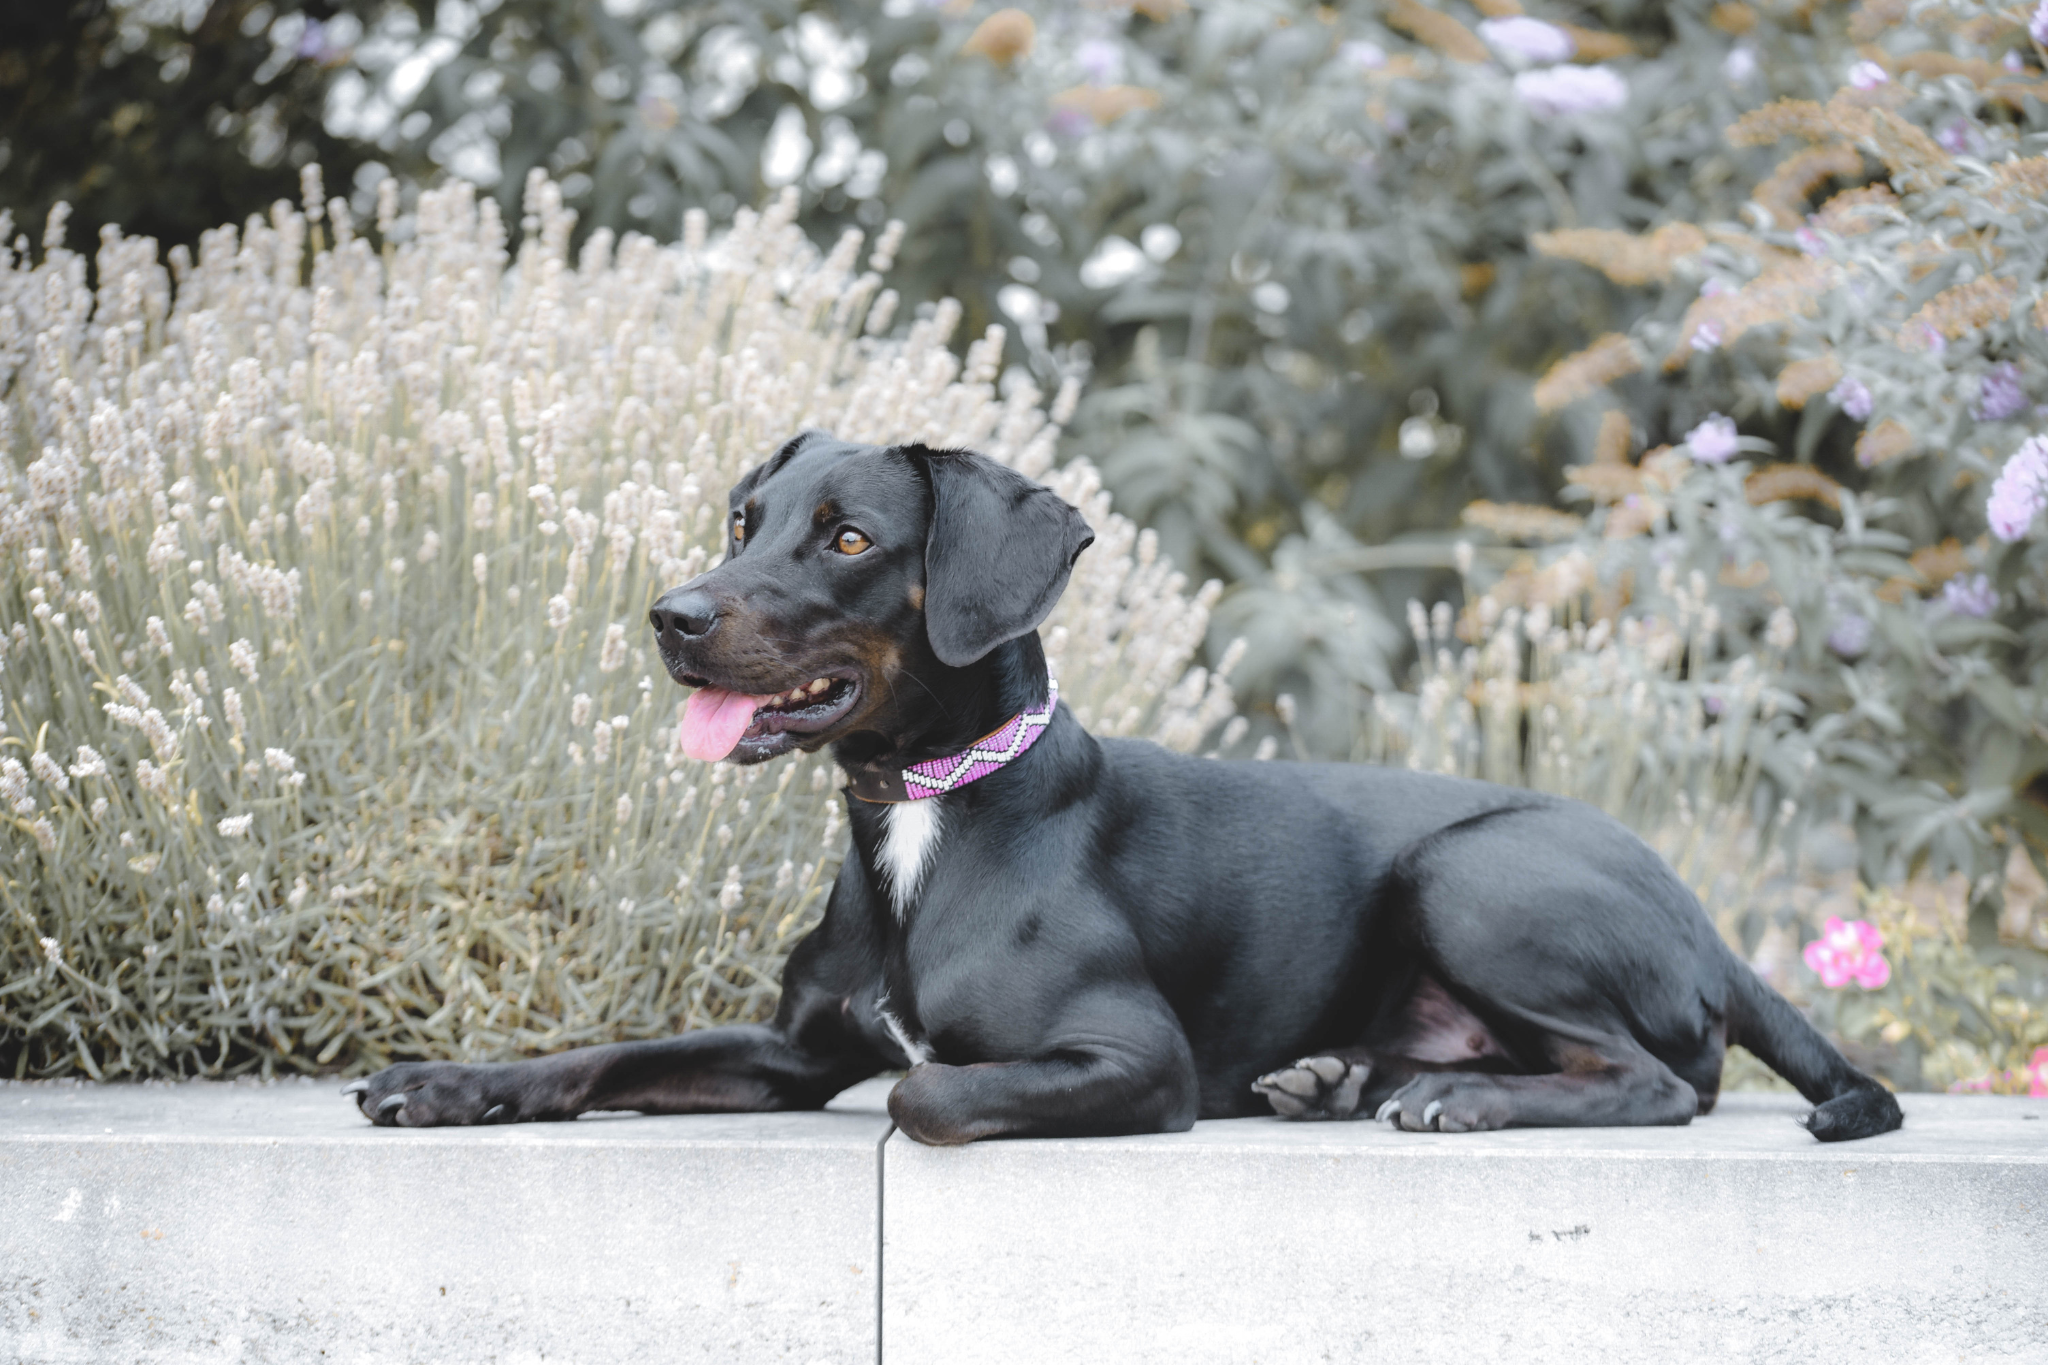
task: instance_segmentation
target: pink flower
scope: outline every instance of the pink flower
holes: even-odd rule
[[[1689,341],[1690,348],[1697,352],[1709,352],[1715,350],[1723,343],[1724,331],[1720,324],[1712,319],[1699,323]]]
[[[1891,967],[1882,954],[1884,938],[1875,927],[1862,920],[1845,921],[1831,916],[1826,922],[1821,937],[1807,944],[1803,952],[1803,959],[1829,989],[1841,989],[1853,980],[1866,991],[1882,988],[1890,979]]]
[[[1848,78],[1850,84],[1860,90],[1870,90],[1889,82],[1889,77],[1883,67],[1873,61],[1858,61],[1849,69]]]
[[[1952,1082],[1948,1088],[1948,1093],[2018,1093],[2018,1087],[2023,1083],[2027,1085],[2027,1095],[2037,1098],[2048,1097],[2048,1046],[2035,1049],[2026,1068],[2000,1071]]]

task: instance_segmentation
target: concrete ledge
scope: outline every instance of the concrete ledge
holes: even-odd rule
[[[1824,1148],[1793,1125],[1797,1099],[1730,1095],[1719,1113],[1685,1128],[1407,1135],[1378,1124],[1201,1123],[1189,1134],[1139,1139],[1000,1143],[937,1151],[892,1138],[886,1149],[884,1344],[890,1362],[958,1362],[969,1339],[975,1362],[1611,1361],[1636,1362],[2048,1361],[2048,1100],[1905,1096],[1906,1129],[1875,1140]]]
[[[874,1362],[876,1354],[879,1145],[889,1131],[882,1085],[861,1086],[823,1114],[667,1118],[599,1117],[568,1124],[418,1131],[371,1129],[338,1094],[339,1084],[156,1086],[0,1085],[0,1362],[591,1362]]]
[[[590,1118],[574,1124],[436,1131],[370,1130],[329,1085],[0,1086],[0,1365],[58,1362],[872,1362],[1479,1361],[2048,1361],[2048,1101],[1908,1095],[1902,1134],[1823,1148],[1791,1124],[1797,1101],[1731,1095],[1719,1114],[1684,1128],[1407,1136],[1377,1124],[1206,1123],[1169,1137],[923,1148],[889,1132],[882,1082],[869,1082],[822,1115]]]

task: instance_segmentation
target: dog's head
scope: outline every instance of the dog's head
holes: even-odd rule
[[[820,433],[803,433],[743,477],[729,494],[726,561],[660,597],[649,614],[664,663],[675,680],[698,689],[687,706],[682,741],[691,756],[752,764],[801,747],[806,752],[864,730],[889,738],[906,734],[945,686],[946,672],[970,667],[997,647],[1035,629],[1054,606],[1092,532],[1080,515],[1055,493],[985,456],[966,451],[856,445]]]

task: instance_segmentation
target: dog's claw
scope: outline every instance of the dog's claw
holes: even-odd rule
[[[367,1079],[359,1079],[348,1084],[340,1090],[341,1095],[351,1097],[365,1093],[368,1089]]]
[[[1401,1113],[1401,1105],[1399,1099],[1389,1099],[1380,1107],[1375,1116],[1375,1121],[1390,1121]]]
[[[482,1122],[487,1124],[497,1122],[500,1116],[504,1114],[506,1107],[502,1104],[492,1106],[482,1116]]]
[[[407,1095],[399,1094],[386,1097],[377,1107],[377,1115],[381,1117],[391,1115],[404,1107],[407,1102]]]
[[[1442,1102],[1433,1100],[1426,1106],[1422,1116],[1422,1124],[1425,1129],[1432,1127],[1443,1108]]]

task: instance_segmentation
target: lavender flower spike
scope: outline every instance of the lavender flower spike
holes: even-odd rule
[[[2048,48],[2048,0],[2042,0],[2029,21],[2028,31],[2036,42]]]
[[[1991,531],[2001,541],[2013,543],[2025,536],[2033,521],[2048,504],[2048,436],[2036,436],[2024,443],[2007,462],[1994,484],[1987,501],[1986,514]]]

